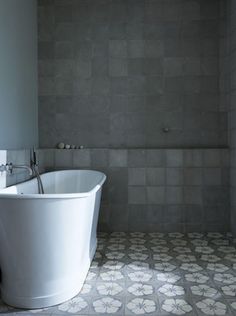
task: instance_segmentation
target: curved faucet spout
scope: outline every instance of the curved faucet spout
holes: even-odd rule
[[[33,174],[32,168],[26,165],[17,165],[9,164],[9,171],[12,172],[14,168],[15,169],[24,169],[28,170],[30,176],[34,175]]]

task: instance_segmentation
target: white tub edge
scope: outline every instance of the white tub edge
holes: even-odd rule
[[[98,173],[100,173],[102,177],[100,182],[91,190],[87,192],[80,193],[50,194],[23,194],[1,193],[3,191],[4,193],[4,189],[7,189],[8,187],[5,188],[0,190],[0,198],[7,199],[69,199],[80,198],[84,198],[92,194],[100,189],[103,185],[106,180],[106,176],[103,172],[95,170],[84,170],[83,168],[83,171],[92,171]],[[47,174],[64,171],[76,171],[80,169],[67,169],[65,170],[57,170],[44,173],[41,174],[42,176]],[[22,183],[28,182],[36,180],[36,178],[35,178],[24,181]]]

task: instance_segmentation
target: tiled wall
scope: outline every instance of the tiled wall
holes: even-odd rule
[[[219,26],[223,18],[221,13],[225,1],[198,0],[39,0],[39,130],[41,147],[53,147],[60,141],[88,147],[140,147],[145,148],[156,147],[218,147],[227,145],[227,116],[223,101],[219,103],[219,51],[222,35]],[[169,127],[170,133],[163,133],[162,127]]]
[[[227,149],[191,149],[187,150],[175,149],[155,149],[141,150],[137,149],[129,150],[95,149],[72,150],[40,149],[39,159],[46,170],[70,168],[76,168],[93,169],[103,171],[107,176],[107,180],[104,186],[102,204],[99,223],[99,230],[116,231],[189,231],[225,231],[229,229],[229,153]]]
[[[230,150],[230,174],[231,196],[231,228],[232,232],[236,235],[236,5],[235,1],[231,0],[229,3],[228,12],[229,30],[229,34],[230,49],[229,53],[230,85],[229,94],[230,98],[229,109],[229,128]]]
[[[103,191],[99,223],[99,230],[116,231],[122,230],[133,231],[141,230],[146,231],[227,231],[229,227],[229,151],[225,149],[152,149],[144,150],[134,149],[130,150],[100,149],[66,150],[46,149],[39,149],[38,154],[39,164],[41,172],[52,170],[69,169],[75,168],[101,170],[108,176]],[[29,164],[30,150],[0,150],[0,163]],[[28,173],[22,170],[15,169],[13,174],[8,176],[4,172],[0,177],[0,188],[24,181],[29,178]]]

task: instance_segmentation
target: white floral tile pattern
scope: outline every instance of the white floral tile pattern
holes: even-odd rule
[[[176,269],[177,267],[174,265],[170,263],[166,262],[159,262],[161,263],[156,263],[154,264],[154,268],[159,271],[170,272]]]
[[[161,254],[154,254],[153,257],[154,260],[159,261],[167,262],[171,260],[172,258],[173,260],[173,257],[168,255],[164,253],[159,253]]]
[[[126,266],[129,268],[133,270],[147,270],[149,268],[149,264],[141,261],[134,261],[130,263]]]
[[[183,315],[192,311],[192,307],[186,301],[182,299],[168,299],[166,300],[165,300],[162,306],[162,309],[170,313],[177,315]]]
[[[202,267],[195,263],[183,263],[180,267],[180,269],[191,272],[197,272],[203,270],[203,267]]]
[[[164,285],[158,289],[159,292],[169,297],[172,297],[180,295],[184,295],[185,293],[185,291],[183,287],[181,286],[174,285],[170,284],[165,284],[167,285]]]
[[[97,285],[97,290],[100,295],[105,295],[114,296],[120,293],[124,289],[117,283],[113,282],[109,282],[107,283],[102,283]]]
[[[221,289],[225,295],[235,297],[236,295],[236,284],[231,284],[233,285],[223,286]]]
[[[186,274],[185,277],[188,282],[199,283],[206,283],[209,279],[209,277],[201,273],[192,273],[190,274]]]
[[[152,274],[141,271],[136,271],[138,272],[128,273],[128,277],[129,277],[131,281],[138,282],[147,282],[152,278]]]
[[[144,314],[148,314],[152,313],[156,311],[156,305],[154,301],[149,299],[137,298],[136,298],[132,300],[127,304],[127,308],[135,314],[137,315]]]
[[[88,306],[87,302],[82,298],[80,297],[76,297],[71,300],[64,303],[59,306],[58,308],[60,311],[67,312],[73,314],[74,314],[83,310]]]
[[[134,253],[129,253],[128,255],[131,259],[135,260],[139,260],[143,261],[147,260],[148,256],[149,255],[140,252],[136,252]]]
[[[81,290],[80,294],[85,294],[83,295],[90,293],[92,289],[92,288],[91,284],[89,284],[85,283],[83,286],[82,290]]]
[[[221,283],[226,284],[231,284],[236,283],[236,277],[231,274],[227,273],[218,273],[214,275],[214,280]]]
[[[212,299],[206,299],[197,303],[196,306],[206,315],[225,315],[226,313],[227,308],[226,305],[221,302],[216,301]]]
[[[122,269],[122,268],[124,265],[124,263],[119,261],[115,261],[109,260],[103,264],[103,268],[111,270],[118,270]]]
[[[193,316],[223,315],[228,316],[236,315],[236,242],[231,235],[216,232],[206,233],[195,232],[186,234],[178,233],[172,233],[166,234],[159,232],[146,233],[140,232],[127,233],[123,232],[115,232],[111,233],[98,233],[98,247],[85,282],[79,295],[64,303],[50,308],[23,311],[8,306],[0,301],[0,314],[29,316],[34,314],[50,316],[58,315],[73,315],[90,316],[101,315],[130,316],[139,315],[162,316],[180,315]]]
[[[136,296],[150,295],[154,293],[154,289],[152,285],[150,285],[142,283],[135,283],[129,287],[127,288],[128,292]]]
[[[117,271],[107,271],[109,272],[104,272],[100,275],[102,280],[105,281],[116,281],[124,278],[123,274],[121,272]]]
[[[173,273],[158,273],[157,276],[157,280],[164,282],[171,283],[175,283],[182,278],[180,276]]]
[[[219,292],[216,289],[211,287],[207,285],[195,285],[190,287],[191,291],[194,295],[201,296],[209,297],[213,297]]]
[[[116,260],[122,259],[125,255],[124,253],[116,251],[112,251],[114,252],[109,252],[104,255],[109,259],[118,259]]]
[[[221,258],[215,255],[208,254],[204,254],[201,256],[201,260],[203,261],[210,262],[214,263],[220,261],[221,259]]]
[[[229,266],[228,268],[226,265],[219,263],[208,263],[207,265],[207,269],[211,271],[218,272],[224,272],[229,270]]]
[[[120,309],[122,305],[121,301],[118,300],[110,297],[104,297],[93,302],[93,307],[96,312],[104,315],[105,314],[115,314]]]
[[[196,261],[196,257],[194,255],[190,255],[182,254],[180,255],[179,255],[175,258],[178,259],[179,261],[186,262],[194,262]]]

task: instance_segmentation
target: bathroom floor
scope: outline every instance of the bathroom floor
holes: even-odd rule
[[[100,232],[98,240],[98,248],[82,291],[78,296],[63,304],[48,309],[28,311],[12,309],[2,304],[0,306],[0,313],[4,315],[30,315],[34,314],[41,315],[105,315],[109,314],[120,315],[192,315],[200,316],[207,315],[236,315],[236,253],[235,242],[229,234],[211,233],[206,234],[196,233],[190,233],[186,235],[179,233],[164,234],[160,233],[128,233],[119,232],[109,234]]]

